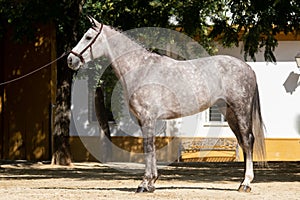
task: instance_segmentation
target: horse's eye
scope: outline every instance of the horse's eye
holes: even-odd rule
[[[86,40],[91,40],[93,38],[91,36],[87,35],[86,38]]]

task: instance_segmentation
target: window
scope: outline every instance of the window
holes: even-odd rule
[[[208,121],[211,122],[226,122],[226,118],[222,115],[217,106],[213,106],[209,108],[208,115]]]

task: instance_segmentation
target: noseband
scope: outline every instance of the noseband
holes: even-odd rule
[[[103,28],[103,24],[101,24],[101,26],[95,37],[93,39],[80,53],[75,52],[72,50],[69,52],[71,53],[78,57],[82,63],[85,63],[83,56],[82,56],[85,51],[89,48],[91,48],[94,43],[100,34]],[[92,28],[97,31],[94,27]]]

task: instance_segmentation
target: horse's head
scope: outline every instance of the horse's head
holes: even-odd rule
[[[91,22],[93,25],[84,35],[79,42],[72,50],[69,55],[67,59],[68,65],[71,69],[76,70],[80,68],[83,64],[88,62],[103,55],[103,53],[101,53],[100,45],[95,44],[101,42],[101,37],[99,37],[101,33],[104,25],[98,22],[93,18],[92,17],[88,17]]]

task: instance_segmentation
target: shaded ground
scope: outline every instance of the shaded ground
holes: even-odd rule
[[[255,179],[252,185],[252,192],[248,194],[239,193],[236,191],[243,176],[243,163],[236,162],[232,163],[176,163],[171,166],[161,167],[159,171],[161,175],[156,184],[156,192],[148,194],[135,194],[134,192],[141,179],[143,166],[129,163],[111,163],[107,166],[100,163],[75,163],[73,167],[68,167],[52,166],[48,164],[21,162],[10,162],[0,161],[1,165],[0,172],[0,199],[97,199],[186,199],[295,199],[300,199],[300,162],[270,162],[268,168],[261,168],[255,167]]]

